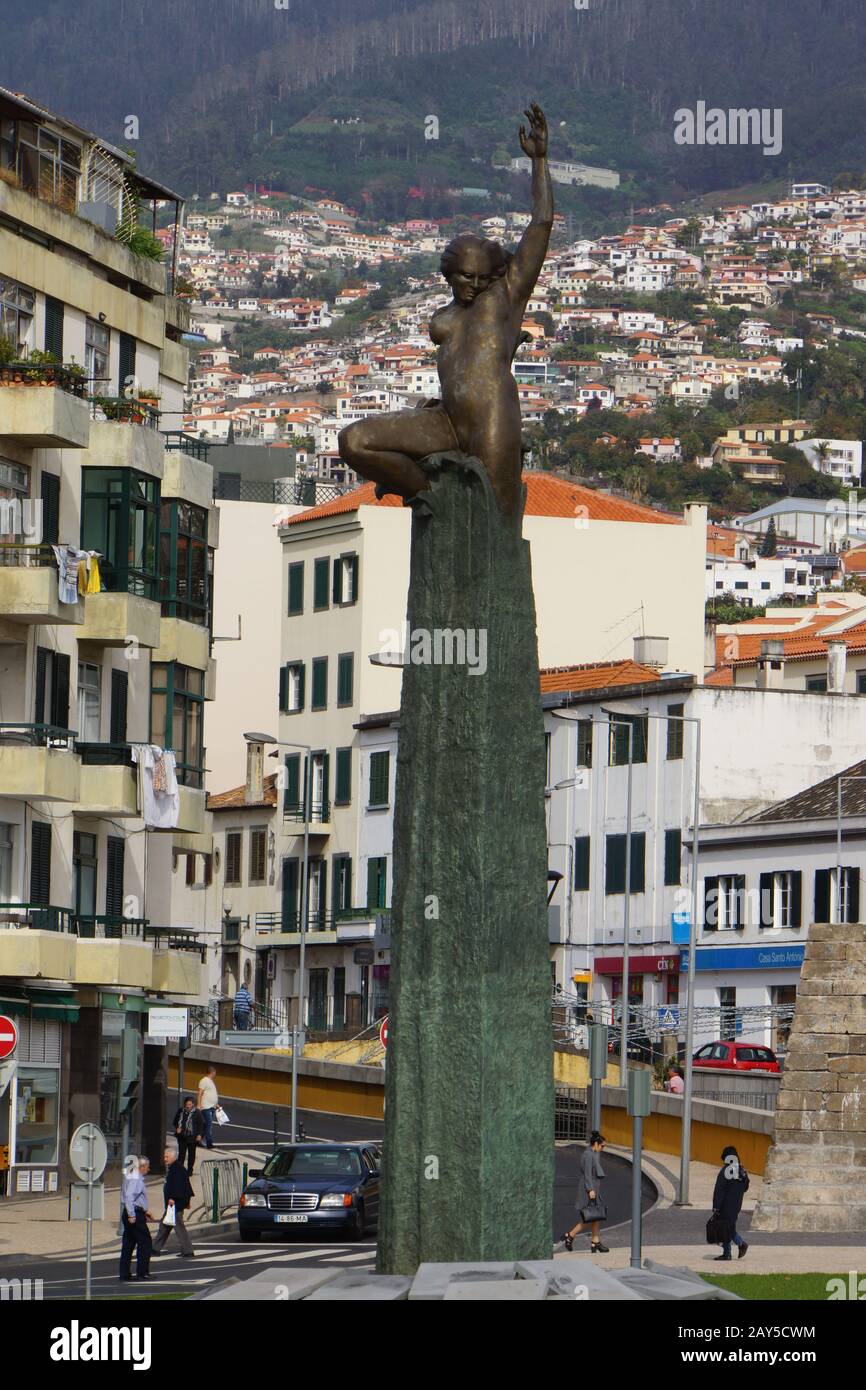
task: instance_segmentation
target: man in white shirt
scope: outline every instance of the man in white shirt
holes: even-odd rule
[[[217,1088],[215,1083],[216,1069],[212,1064],[207,1067],[205,1076],[199,1080],[196,1107],[201,1111],[204,1127],[203,1141],[206,1148],[210,1149],[214,1147],[212,1134],[216,1108],[219,1102]]]

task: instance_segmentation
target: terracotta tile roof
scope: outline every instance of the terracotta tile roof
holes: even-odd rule
[[[656,681],[660,679],[658,671],[651,667],[626,659],[618,662],[608,663],[600,662],[564,667],[543,669],[540,674],[540,686],[542,694],[593,689],[603,689],[619,685],[627,686],[647,681]]]
[[[681,518],[624,499],[616,498],[548,474],[528,472],[522,475],[527,491],[525,515],[567,518],[585,517],[590,520],[682,525]],[[284,525],[298,525],[310,520],[358,510],[362,506],[402,506],[402,499],[390,494],[377,502],[373,482],[368,482],[340,497],[287,519]]]
[[[207,809],[213,811],[235,809],[259,809],[277,806],[277,773],[268,775],[264,779],[264,800],[256,803],[247,803],[244,798],[245,789],[244,785],[219,794],[208,794],[207,799]]]
[[[759,823],[836,818],[838,802],[838,775],[833,775],[762,811],[749,819],[749,823]],[[847,785],[843,784],[843,816],[862,816],[866,811],[866,782],[853,781]],[[844,770],[841,776],[866,777],[866,759]]]
[[[761,641],[773,635],[783,642],[785,660],[804,659],[817,656],[826,658],[828,642],[832,640],[844,640],[849,651],[866,650],[866,621],[843,631],[824,635],[824,628],[838,620],[834,615],[816,620],[806,628],[795,633],[759,634],[729,633],[716,635],[716,658],[719,665],[745,665],[754,664],[760,656]],[[736,658],[725,660],[725,644],[730,643],[732,638],[737,639]]]
[[[731,666],[716,669],[705,676],[704,684],[708,686],[733,686],[733,671]]]
[[[859,548],[845,553],[843,557],[843,565],[844,569],[847,574],[866,574],[866,547]]]

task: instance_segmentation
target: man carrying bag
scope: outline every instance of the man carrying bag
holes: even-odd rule
[[[153,1248],[153,1255],[160,1255],[172,1231],[176,1232],[182,1257],[193,1257],[194,1252],[190,1238],[184,1224],[184,1212],[189,1208],[194,1192],[188,1175],[175,1150],[167,1148],[164,1153],[166,1172],[164,1186],[165,1212],[160,1222]]]

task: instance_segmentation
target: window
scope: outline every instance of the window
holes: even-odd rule
[[[137,391],[136,370],[136,339],[125,332],[120,332],[118,348],[118,396],[123,396],[129,391]]]
[[[305,703],[305,667],[303,662],[291,662],[280,668],[279,697],[279,707],[281,713],[294,713],[303,710]]]
[[[78,700],[77,731],[79,742],[99,743],[100,738],[101,670],[99,665],[78,661]]]
[[[63,362],[63,343],[64,303],[46,294],[45,299],[44,350],[52,355],[59,362]]]
[[[109,835],[106,842],[107,860],[105,910],[107,916],[121,919],[124,915],[124,878],[125,842],[123,838]]]
[[[860,670],[856,672],[856,693],[861,694],[866,694],[866,670]]]
[[[4,276],[0,276],[0,335],[12,343],[20,357],[26,355],[31,345],[32,329],[35,295],[33,291]]]
[[[761,581],[760,586],[762,590],[769,590],[771,586],[769,581]]]
[[[745,925],[745,875],[725,875],[705,878],[704,893],[704,930],[709,931],[742,929]]]
[[[81,156],[80,146],[31,121],[4,121],[3,160],[4,166],[11,150],[15,145],[15,135],[17,131],[17,148],[14,161],[7,166],[15,168],[22,186],[29,192],[70,212],[74,212],[77,204]]]
[[[338,658],[337,704],[341,707],[352,706],[353,699],[354,653],[341,653]]]
[[[29,902],[34,905],[47,907],[50,903],[52,834],[50,823],[33,821],[31,828],[31,853]]]
[[[665,830],[664,861],[664,886],[678,886],[681,882],[681,869],[682,835],[680,829]]]
[[[39,725],[47,725],[57,730],[69,730],[70,684],[70,657],[66,654],[41,647],[36,648],[36,666],[34,722]]]
[[[91,394],[109,395],[109,364],[110,330],[101,323],[89,318],[86,320],[85,339],[85,373],[89,381]]]
[[[97,842],[95,834],[73,832],[73,857],[74,909],[76,917],[94,918],[96,913]]]
[[[42,471],[40,483],[42,507],[42,541],[46,544],[57,544],[59,540],[60,488],[60,478],[55,474]]]
[[[285,858],[282,862],[281,903],[281,932],[295,932],[299,930],[300,915],[299,908],[300,869],[298,858]]]
[[[805,679],[805,688],[807,692],[827,692],[827,676],[812,676]]]
[[[350,805],[351,799],[352,748],[337,748],[336,756],[335,805],[340,806]]]
[[[12,897],[13,864],[15,833],[16,828],[14,824],[0,821],[0,902],[9,903]]]
[[[389,803],[390,762],[390,754],[387,750],[371,753],[370,759],[368,809],[379,809],[387,807]]]
[[[175,663],[153,663],[151,669],[151,741],[175,752],[177,779],[180,784],[200,788],[203,784],[204,762],[203,733],[204,671]]]
[[[332,912],[335,920],[340,914],[352,911],[352,864],[351,857],[347,855],[334,855],[332,862]]]
[[[631,741],[632,763],[645,763],[647,759],[648,719],[644,716],[622,716],[618,715],[610,720],[609,739],[609,766],[627,765],[629,761],[629,744]]]
[[[327,752],[319,751],[312,754],[311,783],[311,820],[327,821],[329,817],[329,757]]]
[[[242,859],[242,831],[231,831],[226,833],[225,848],[225,885],[240,885],[241,881]]]
[[[159,520],[159,481],[130,469],[82,468],[81,548],[100,552],[100,575],[105,588],[117,592],[129,592],[148,599],[156,599],[158,578],[157,535]]]
[[[626,890],[626,846],[627,836],[623,834],[606,835],[605,891],[607,895],[624,894]],[[645,835],[643,831],[631,834],[630,874],[629,893],[636,893],[645,891]]]
[[[333,605],[350,605],[356,602],[358,594],[358,556],[354,553],[339,556],[334,562],[333,581]]]
[[[684,737],[684,704],[674,704],[667,707],[668,720],[667,725],[667,751],[666,755],[668,760],[679,760],[683,759]]]
[[[794,569],[785,569],[784,574],[784,584],[794,584],[795,582],[796,573]]]
[[[304,800],[301,787],[301,776],[300,753],[286,755],[284,763],[285,769],[285,782],[283,804],[283,815],[297,819],[301,819],[303,815],[303,804]]]
[[[267,841],[267,827],[255,827],[250,830],[249,839],[249,884],[263,884],[266,879]]]
[[[304,562],[289,563],[288,570],[288,615],[292,616],[302,614],[304,605]]]
[[[320,610],[327,609],[329,605],[329,584],[330,562],[328,558],[315,559],[314,566],[314,610]]]
[[[590,887],[590,836],[583,836],[575,838],[574,847],[574,892],[588,891]]]
[[[760,876],[759,888],[760,894],[758,924],[762,929],[800,927],[802,918],[802,871],[763,872]]]
[[[327,689],[328,657],[321,657],[312,659],[312,687],[311,710],[323,710],[327,708]]]
[[[128,672],[114,668],[111,673],[110,710],[110,722],[109,741],[113,744],[121,744],[127,741],[128,690],[129,678]]]
[[[380,910],[385,908],[387,904],[387,861],[385,857],[378,857],[368,859],[367,894],[367,910]]]
[[[20,1165],[35,1164],[50,1165],[58,1163],[59,1067],[38,1067],[22,1066],[19,1061],[17,1076],[17,1101],[15,1163]]]
[[[160,516],[159,593],[163,616],[179,618],[203,625],[208,622],[208,550],[207,539],[208,515],[207,510],[178,499],[162,499]]]
[[[837,883],[837,868],[816,870],[814,877],[814,922],[819,923],[846,922],[857,923],[859,919],[859,867],[843,866],[841,870],[841,891]]]
[[[577,768],[592,768],[593,723],[592,719],[580,719],[577,725]]]
[[[733,1041],[738,1030],[738,1021],[736,1007],[736,987],[720,987],[718,991],[720,1014],[720,1034],[722,1038]],[[713,1056],[718,1060],[727,1062],[733,1060],[730,1047],[725,1046],[717,1046]]]

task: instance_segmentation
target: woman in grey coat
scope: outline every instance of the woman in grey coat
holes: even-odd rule
[[[606,1141],[598,1131],[593,1131],[590,1136],[589,1143],[582,1156],[576,1206],[581,1218],[584,1208],[594,1207],[603,1202],[601,1187],[605,1175],[601,1160],[601,1155]],[[601,1217],[587,1222],[582,1219],[570,1230],[565,1233],[562,1238],[567,1250],[572,1251],[574,1236],[584,1230],[587,1225],[591,1225],[591,1253],[608,1253],[609,1248],[600,1241],[600,1231]]]

